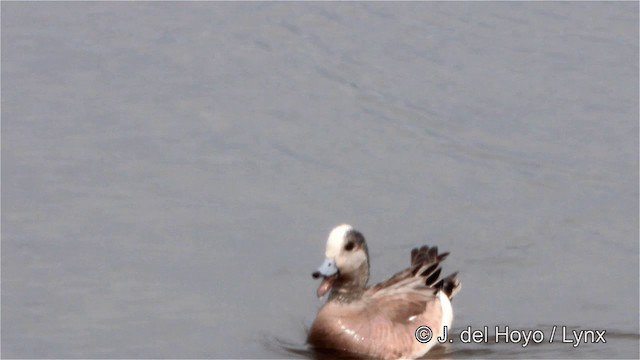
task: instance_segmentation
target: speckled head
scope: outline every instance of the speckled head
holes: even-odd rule
[[[334,228],[330,233],[327,241],[325,254],[326,258],[319,268],[311,275],[315,278],[323,277],[323,280],[317,292],[318,296],[321,296],[331,289],[335,281],[343,287],[348,286],[357,290],[353,293],[363,290],[368,278],[369,269],[368,258],[368,252],[364,236],[350,225],[346,224],[342,224]]]

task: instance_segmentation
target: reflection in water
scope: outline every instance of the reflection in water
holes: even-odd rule
[[[498,343],[491,341],[484,343],[451,344],[437,345],[421,359],[465,359],[488,358],[558,358],[558,354],[564,353],[566,358],[571,358],[572,344],[563,343],[556,335],[556,340],[552,343],[545,341],[541,343],[530,343],[526,348],[519,344]],[[338,359],[370,359],[370,358],[347,352],[329,349],[314,349],[304,344],[298,344],[278,338],[269,339],[265,338],[263,344],[273,352],[279,354],[283,357],[291,357],[321,360]],[[614,343],[621,341],[627,341],[640,342],[640,335],[635,333],[617,332],[607,332],[606,336],[607,342]],[[588,346],[592,345],[590,349],[584,349],[580,352],[581,356],[594,358],[601,357],[606,353],[595,344],[584,344]],[[456,339],[460,339],[460,332],[451,335]],[[495,334],[491,333],[488,338],[495,339]],[[546,328],[539,326],[536,328]]]
[[[297,358],[301,357],[309,359],[322,360],[338,359],[363,360],[374,359],[372,358],[334,349],[314,349],[308,346],[288,343],[279,339],[275,339],[274,342],[279,348],[279,353],[293,355]],[[422,358],[425,359],[447,359],[455,352],[451,352],[449,346],[437,345]],[[484,356],[485,350],[480,350],[471,354],[471,355],[477,357]]]

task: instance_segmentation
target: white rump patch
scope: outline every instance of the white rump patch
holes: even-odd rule
[[[440,301],[442,312],[442,326],[446,326],[450,330],[452,325],[453,317],[453,311],[451,303],[447,295],[443,291],[439,291],[438,296]]]
[[[343,224],[336,227],[330,232],[329,237],[327,241],[325,254],[327,258],[332,259],[336,257],[340,252],[344,243],[346,233],[354,229],[352,226],[347,224]]]

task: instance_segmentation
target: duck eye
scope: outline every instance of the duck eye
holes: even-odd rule
[[[350,251],[353,250],[354,246],[355,246],[354,242],[350,241],[348,242],[347,243],[344,248],[346,251]]]

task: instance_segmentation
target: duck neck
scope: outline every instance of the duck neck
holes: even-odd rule
[[[342,303],[348,303],[360,299],[365,291],[369,276],[369,265],[367,260],[355,271],[349,274],[342,274],[336,279],[329,296],[328,301],[334,301]]]

